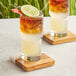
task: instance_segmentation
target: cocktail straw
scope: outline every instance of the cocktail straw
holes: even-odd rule
[[[49,12],[49,11],[46,7],[48,6],[49,2],[49,0],[46,4],[46,0],[44,0],[44,7],[40,10],[41,14],[45,9],[45,13]]]

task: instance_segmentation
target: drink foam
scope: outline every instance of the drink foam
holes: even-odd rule
[[[66,18],[68,15],[68,13],[58,13],[52,12],[50,13],[51,17],[52,17],[56,19],[57,18]]]
[[[22,32],[21,31],[21,35],[23,40],[31,41],[35,40],[33,41],[37,40],[37,41],[41,39],[41,35],[43,34],[39,33],[41,34],[26,34]]]

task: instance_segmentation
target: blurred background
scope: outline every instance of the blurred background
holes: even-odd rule
[[[49,16],[49,0],[0,0],[0,18],[18,18],[19,16],[19,15],[14,13],[10,11],[10,9],[15,8],[19,8],[19,10],[21,6],[26,4],[30,4],[36,7],[40,10],[42,11],[44,16]],[[76,0],[70,0],[70,10],[69,15],[76,15]]]

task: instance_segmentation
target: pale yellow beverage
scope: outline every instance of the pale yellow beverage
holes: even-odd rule
[[[29,57],[32,56],[40,56],[41,50],[41,40],[35,41],[37,40],[26,41],[28,40],[22,40],[22,50],[23,54]]]
[[[66,33],[67,31],[68,22],[67,19],[67,13],[63,14],[63,13],[56,14],[58,13],[52,13],[51,22],[51,30],[55,32],[56,33]]]

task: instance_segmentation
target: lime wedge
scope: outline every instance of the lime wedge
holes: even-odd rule
[[[23,5],[21,8],[21,12],[25,15],[31,17],[38,17],[39,15],[39,10],[33,6],[31,5]]]

